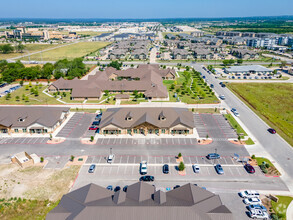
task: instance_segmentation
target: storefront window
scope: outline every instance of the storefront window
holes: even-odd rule
[[[118,133],[121,134],[121,130],[118,130]]]
[[[47,129],[43,129],[43,133],[48,133]]]
[[[14,132],[17,133],[20,131],[18,129],[14,129]]]
[[[130,134],[131,134],[131,129],[127,129],[127,133]]]
[[[159,133],[159,129],[155,129],[155,133],[158,134]]]
[[[27,131],[27,129],[22,129],[23,133],[26,133]]]
[[[134,129],[133,131],[136,135],[137,133],[137,129]]]

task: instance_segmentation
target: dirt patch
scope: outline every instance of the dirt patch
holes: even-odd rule
[[[47,200],[56,201],[62,197],[62,195],[68,192],[79,171],[80,166],[74,166],[66,167],[60,170],[48,169],[43,169],[43,166],[35,166],[24,168],[19,167],[19,165],[15,164],[9,164],[7,165],[0,165],[0,198],[8,199],[12,197],[19,197],[28,199]]]
[[[200,145],[207,145],[212,143],[213,141],[209,139],[201,139],[203,140],[199,140],[198,143]]]

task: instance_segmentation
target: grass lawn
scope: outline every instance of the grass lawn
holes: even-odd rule
[[[70,60],[76,58],[86,56],[86,55],[104,47],[111,43],[107,42],[78,42],[80,43],[73,44],[66,46],[58,48],[42,53],[42,58],[43,60],[47,60],[54,61],[66,58]],[[30,57],[31,60],[41,60],[41,54],[36,54],[31,56]],[[23,58],[27,60],[28,60],[28,57]]]
[[[121,104],[139,104],[141,102],[148,102],[148,100],[142,99],[138,99],[137,101],[131,100],[125,101],[121,101],[120,105]]]
[[[54,208],[58,205],[59,201],[55,202],[51,202],[48,200],[28,200],[14,197],[12,200],[0,200],[0,219],[15,219],[22,220],[30,219],[32,218],[41,220],[42,219],[46,220],[46,215]]]
[[[0,104],[11,104],[18,105],[16,104],[23,105],[28,105],[55,104],[62,104],[61,102],[57,101],[54,97],[50,97],[43,93],[42,92],[47,86],[36,87],[38,88],[39,95],[37,96],[36,97],[33,93],[32,95],[30,91],[31,88],[35,88],[34,84],[29,90],[26,90],[25,87],[27,86],[24,86],[11,93],[11,98],[8,100],[7,101],[5,96],[0,98]],[[29,99],[30,100],[26,101],[22,99],[23,95],[27,96]],[[17,95],[19,97],[19,101],[16,100]]]
[[[243,129],[238,123],[235,119],[231,114],[224,114],[224,116],[229,122],[231,126],[235,129],[236,129],[238,135],[239,134],[244,134],[240,137],[243,138],[243,136],[247,136],[247,134]]]
[[[246,145],[251,145],[255,144],[251,138],[249,138],[246,142],[245,140]]]
[[[292,147],[293,145],[293,95],[292,97],[293,89],[293,84],[285,83],[228,83],[227,86],[243,101],[259,116],[271,127],[275,128],[279,135],[281,135]]]
[[[0,53],[0,60],[13,58],[14,57],[20,56],[24,55],[28,53],[35,52],[58,46],[59,45],[53,44],[26,44],[25,47],[24,52],[22,53],[15,52],[15,53],[4,54]]]
[[[163,84],[166,86],[169,93],[170,102],[176,102],[177,98],[175,98],[175,93],[177,93],[177,97],[183,102],[189,104],[200,104],[215,103],[219,103],[219,102],[217,98],[214,94],[209,91],[209,86],[204,84],[202,79],[198,76],[194,74],[190,71],[191,76],[188,80],[186,86],[186,88],[192,88],[190,93],[187,92],[183,85],[184,81],[185,81],[184,72],[178,72],[178,73],[180,77],[175,80],[163,80]],[[200,90],[205,93],[205,97],[198,98],[200,94],[199,93]],[[175,85],[175,89],[171,90],[171,86],[173,84]],[[192,84],[192,77],[193,79],[193,86],[191,87]],[[175,92],[178,91],[179,89],[179,92]]]
[[[75,109],[77,108],[71,108],[70,111],[73,112],[82,112],[91,113],[95,113],[100,109],[85,109],[81,108]]]
[[[273,201],[271,203],[273,209],[278,216],[282,216],[283,217],[278,219],[283,219],[285,220],[286,218],[286,212],[289,205],[293,199],[293,197],[285,196],[276,196],[280,199],[279,200],[277,203]]]
[[[195,113],[211,114],[220,113],[219,109],[217,107],[216,109],[210,108],[204,109],[206,108],[195,108],[191,109],[188,109],[191,111]]]
[[[264,163],[263,162],[268,164],[271,166],[266,170],[268,170],[268,174],[273,175],[280,175],[280,173],[276,168],[271,162],[271,161],[266,158],[260,157],[255,157],[256,162],[257,160],[257,165],[260,166]]]

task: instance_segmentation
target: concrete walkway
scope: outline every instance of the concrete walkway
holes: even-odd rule
[[[293,220],[293,199],[287,208],[287,210],[286,214],[287,220]]]

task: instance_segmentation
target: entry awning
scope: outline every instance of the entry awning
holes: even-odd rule
[[[29,129],[44,129],[44,127],[32,127]]]

